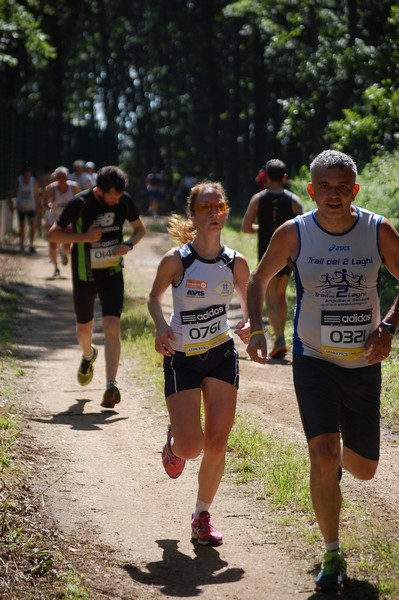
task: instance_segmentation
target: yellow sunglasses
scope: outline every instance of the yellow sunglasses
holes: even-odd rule
[[[222,213],[226,213],[228,209],[228,205],[227,202],[221,201],[215,202],[199,202],[195,203],[193,208],[194,212],[198,212],[200,214],[212,214],[212,212]]]

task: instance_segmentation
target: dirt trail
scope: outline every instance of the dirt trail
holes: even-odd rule
[[[174,482],[164,474],[160,458],[167,422],[166,408],[153,395],[151,388],[138,385],[134,377],[135,364],[123,357],[118,376],[123,401],[113,410],[102,410],[100,406],[104,385],[103,341],[98,316],[94,341],[100,348],[93,382],[83,389],[75,381],[80,352],[75,339],[69,267],[62,267],[62,279],[47,279],[53,270],[48,261],[46,243],[38,241],[38,255],[12,259],[23,277],[24,306],[20,315],[17,341],[26,371],[26,404],[29,417],[29,433],[39,449],[38,458],[43,476],[35,485],[37,492],[45,492],[46,506],[62,531],[76,541],[75,553],[78,569],[84,572],[85,545],[100,544],[109,555],[109,568],[95,568],[88,575],[99,597],[117,599],[190,597],[199,596],[204,599],[249,600],[260,598],[273,600],[314,599],[312,569],[319,558],[321,544],[314,549],[300,546],[288,537],[265,501],[254,499],[245,485],[238,486],[226,475],[212,508],[214,521],[224,534],[224,545],[216,549],[199,547],[190,541],[190,516],[195,501],[198,461],[189,462],[182,477]],[[244,346],[239,345],[242,384],[239,394],[239,410],[249,411],[259,417],[266,430],[278,430],[290,440],[304,441],[295,403],[289,362],[260,367],[247,360]],[[380,472],[375,481],[360,485],[344,482],[344,493],[378,502],[393,527],[399,532],[396,508],[399,495],[399,451],[397,437],[385,435]],[[145,299],[159,259],[169,244],[164,234],[148,234],[128,257],[126,268],[128,284],[136,287]],[[368,584],[359,584],[346,598],[375,598]]]

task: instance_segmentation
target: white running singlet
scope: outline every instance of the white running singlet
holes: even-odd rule
[[[46,213],[46,218],[49,225],[51,225],[56,222],[65,206],[70,200],[74,198],[75,194],[75,188],[69,183],[67,183],[67,188],[66,192],[61,192],[59,188],[58,182],[54,182],[50,184],[50,186],[53,192],[53,199],[50,203],[50,209]]]
[[[297,298],[294,319],[294,353],[323,359],[346,368],[355,368],[367,366],[363,351],[364,344],[368,336],[380,324],[380,301],[379,292],[380,270],[382,261],[378,245],[378,230],[382,217],[363,209],[356,207],[357,215],[354,225],[343,234],[333,234],[325,230],[318,224],[313,210],[295,218],[299,239],[299,253],[294,263]]]
[[[16,194],[16,207],[17,211],[24,212],[29,212],[36,211],[36,204],[34,184],[35,178],[31,175],[29,182],[25,183],[22,176],[18,176],[18,184]]]
[[[227,318],[227,310],[233,295],[234,287],[233,269],[236,252],[223,245],[220,255],[212,260],[203,259],[195,252],[190,242],[177,249],[182,260],[184,269],[181,281],[177,285],[172,286],[173,308],[170,321],[170,325],[175,336],[175,340],[170,342],[174,350],[182,352],[189,356],[205,353],[210,349],[218,346],[233,338]]]

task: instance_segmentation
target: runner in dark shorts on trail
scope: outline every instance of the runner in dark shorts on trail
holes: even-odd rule
[[[121,399],[120,392],[116,384],[116,378],[121,350],[120,333],[120,319],[123,307],[124,290],[123,267],[123,256],[133,249],[146,232],[137,208],[129,194],[125,192],[128,176],[116,166],[106,166],[99,170],[96,185],[92,188],[84,191],[68,202],[61,214],[48,233],[48,241],[58,243],[72,243],[71,263],[72,267],[73,293],[76,321],[77,338],[83,353],[77,376],[79,384],[83,386],[88,385],[93,377],[93,366],[98,354],[98,349],[92,342],[94,319],[94,304],[97,294],[101,302],[106,376],[106,386],[101,405],[105,408],[113,408]],[[128,239],[123,240],[123,228],[126,221],[130,223],[133,233]]]
[[[235,289],[240,301],[243,318],[236,326],[235,333],[246,343],[249,338],[245,292],[249,271],[246,258],[222,244],[221,235],[229,210],[225,193],[220,183],[205,182],[194,185],[189,196],[187,206],[188,220],[176,215],[169,220],[169,234],[182,245],[169,251],[161,260],[149,297],[148,306],[156,327],[155,350],[164,356],[165,394],[170,420],[162,456],[163,466],[171,479],[181,476],[186,460],[196,458],[203,452],[199,471],[197,500],[191,519],[191,535],[199,544],[215,546],[222,544],[222,534],[211,524],[209,511],[223,475],[227,442],[234,421],[239,380],[238,357],[227,317],[227,310]],[[162,307],[162,296],[171,285],[173,298],[173,311],[169,324],[165,319]],[[204,406],[204,428],[201,423],[201,398]]]
[[[381,363],[389,354],[393,336],[399,323],[399,296],[381,322],[380,311],[381,264],[399,281],[399,233],[388,219],[352,204],[359,191],[356,165],[348,155],[329,149],[316,157],[310,166],[311,181],[308,185],[308,193],[316,204],[315,209],[286,222],[277,229],[267,250],[249,280],[247,298],[252,334],[247,350],[252,360],[263,364],[268,360],[267,343],[262,328],[262,308],[265,290],[270,280],[289,260],[293,263],[297,297],[294,320],[293,371],[295,391],[307,441],[310,460],[310,489],[313,506],[325,546],[322,568],[316,579],[316,591],[340,590],[347,582],[346,563],[340,544],[339,530],[342,499],[340,481],[343,469],[362,481],[373,479],[378,466],[380,442],[380,417]]]

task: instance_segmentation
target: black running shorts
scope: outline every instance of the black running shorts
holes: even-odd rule
[[[380,436],[380,413],[381,367],[380,363],[360,368],[344,368],[320,359],[293,354],[293,371],[294,383],[299,409],[305,434],[308,440],[321,434],[340,432],[344,445],[364,458],[371,460],[379,460]]]
[[[171,357],[164,356],[165,398],[177,392],[190,389],[201,388],[203,379],[207,377],[211,377],[231,384],[238,388],[239,386],[239,374],[238,353],[235,347],[233,339],[203,354],[192,356],[186,356],[184,352],[176,352]]]
[[[87,323],[93,319],[95,299],[98,294],[102,309],[102,316],[115,316],[120,318],[123,309],[124,289],[124,282],[122,271],[114,274],[102,277],[98,276],[95,281],[80,281],[77,277],[73,277],[73,298],[77,323]]]
[[[18,219],[20,224],[23,224],[25,221],[26,218],[29,221],[35,218],[36,216],[36,211],[34,210],[29,210],[27,211],[18,211]]]

